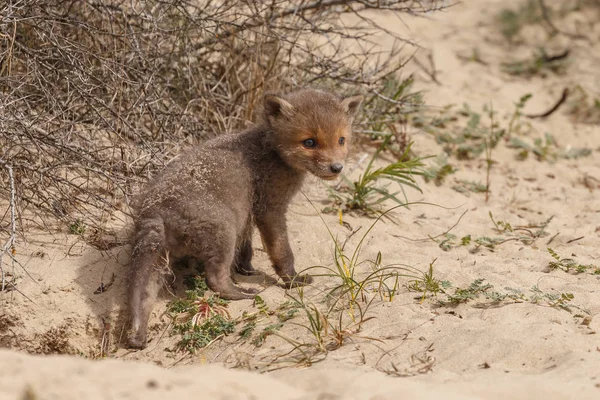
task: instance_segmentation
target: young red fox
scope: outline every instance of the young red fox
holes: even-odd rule
[[[362,101],[361,95],[340,99],[332,94],[315,90],[301,90],[285,95],[267,94],[264,98],[264,122],[241,133],[220,136],[184,153],[149,184],[138,200],[129,292],[129,305],[133,331],[129,338],[129,346],[136,348],[145,348],[148,320],[166,271],[164,267],[169,258],[191,257],[204,263],[207,286],[225,299],[253,298],[257,291],[236,286],[231,277],[232,270],[245,275],[256,273],[251,264],[253,223],[257,226],[275,271],[288,287],[310,283],[312,278],[306,275],[298,275],[294,267],[294,259],[287,235],[285,216],[289,201],[299,189],[307,172],[323,179],[331,180],[337,178],[343,169],[350,139],[352,121]]]

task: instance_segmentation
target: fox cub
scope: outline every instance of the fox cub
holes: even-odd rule
[[[240,133],[220,136],[184,153],[151,182],[139,196],[136,212],[129,293],[129,305],[133,331],[129,338],[129,346],[136,348],[145,348],[149,316],[168,268],[163,269],[169,258],[189,257],[204,262],[207,286],[225,299],[251,299],[258,291],[235,286],[231,276],[232,270],[248,276],[256,272],[251,264],[253,224],[258,227],[264,245],[276,272],[286,286],[303,285],[312,282],[311,276],[297,274],[287,234],[285,215],[290,200],[299,189],[307,172],[326,180],[336,179],[343,169],[351,136],[352,121],[362,101],[361,95],[341,99],[332,94],[316,90],[301,90],[284,95],[267,94],[264,98],[264,117],[261,124]]]

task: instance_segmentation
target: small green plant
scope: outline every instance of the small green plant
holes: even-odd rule
[[[184,285],[198,297],[202,297],[209,289],[207,284],[203,275],[197,274],[191,274],[193,275],[188,275],[184,277]]]
[[[523,160],[527,159],[530,153],[534,154],[538,161],[556,162],[559,158],[570,159],[575,159],[591,155],[592,150],[588,148],[578,148],[572,147],[560,148],[552,135],[546,133],[543,138],[536,138],[533,144],[530,144],[520,138],[512,137],[508,147],[520,150],[517,155],[518,160]]]
[[[533,146],[518,137],[513,137],[510,142],[509,147],[519,149],[517,156],[518,160],[524,160],[528,158],[529,153],[533,153],[538,161],[555,161],[555,153],[556,143],[550,134],[546,134],[544,138],[539,138],[535,139]]]
[[[500,233],[504,233],[508,232],[510,233],[514,232],[512,227],[510,223],[506,221],[500,220],[495,220],[491,211],[488,214],[494,226],[496,231]]]
[[[530,296],[517,289],[506,287],[504,292],[495,291],[493,286],[485,281],[485,279],[480,278],[475,280],[467,288],[455,288],[453,293],[450,292],[449,287],[444,287],[441,292],[447,297],[437,300],[440,306],[454,306],[482,298],[492,304],[497,304],[502,302],[511,301],[517,303],[527,302],[534,304],[552,307],[572,313],[574,309],[581,311],[589,315],[589,311],[579,306],[573,304],[574,296],[572,293],[562,293],[558,292],[554,293],[543,292],[538,286],[533,286],[530,290]],[[479,307],[486,307],[486,301],[478,304]]]
[[[568,51],[557,55],[549,55],[542,47],[529,58],[522,60],[511,62],[506,62],[502,64],[503,71],[511,75],[516,75],[526,77],[531,77],[535,75],[544,74],[548,71],[558,74],[564,73],[566,68],[567,62]]]
[[[305,299],[303,289],[299,288],[297,296],[289,295],[301,310],[304,310],[308,323],[307,325],[298,325],[306,329],[314,340],[310,343],[296,343],[295,348],[303,352],[305,359],[309,353],[301,349],[307,347],[318,353],[326,353],[342,346],[349,337],[361,337],[358,335],[364,323],[374,318],[365,316],[369,307],[374,299],[362,301],[363,305],[359,301],[352,304],[339,302],[343,297],[337,298],[330,307],[323,311],[316,304]],[[352,320],[348,323],[345,321],[348,314]],[[362,337],[372,340],[377,340],[369,337]],[[335,305],[340,305],[339,309]]]
[[[283,323],[276,323],[267,326],[256,336],[254,338],[251,343],[255,345],[255,346],[260,347],[265,341],[267,337],[275,333],[280,330],[283,326]]]
[[[255,296],[253,305],[258,310],[253,313],[245,312],[237,322],[247,322],[240,330],[239,335],[241,339],[250,339],[256,330],[260,322],[267,321],[267,325],[263,327],[259,333],[252,338],[251,342],[256,346],[261,346],[269,335],[276,334],[284,325],[284,323],[294,318],[299,310],[298,306],[291,301],[288,301],[282,304],[273,311],[259,295]],[[273,322],[273,316],[276,316],[278,322]]]
[[[407,115],[415,113],[419,111],[423,105],[424,101],[422,92],[416,92],[412,91],[414,79],[409,77],[401,81],[393,74],[386,79],[380,92],[366,100],[362,107],[364,111],[363,115],[366,119],[363,121],[357,121],[362,125],[366,125],[367,129],[363,132],[375,139],[390,136],[393,132],[391,126]],[[398,104],[402,104],[402,111],[399,113]]]
[[[493,108],[490,104],[489,114],[490,122],[490,129],[489,136],[484,138],[485,153],[486,167],[486,172],[485,201],[488,202],[490,193],[491,183],[490,176],[492,165],[493,165],[492,152],[495,147],[497,143],[497,139],[494,143],[495,134],[494,136],[494,113]]]
[[[397,196],[399,192],[390,193],[387,187],[379,185],[381,179],[400,184],[400,190],[404,190],[402,186],[408,186],[421,191],[415,180],[414,175],[424,175],[422,158],[409,158],[410,148],[410,143],[398,161],[381,168],[375,168],[374,163],[380,153],[386,146],[392,136],[388,136],[380,147],[375,153],[364,171],[356,181],[352,182],[344,177],[345,185],[339,189],[329,188],[330,195],[337,207],[343,207],[347,210],[357,210],[369,214],[381,214],[382,203],[387,200],[391,200],[399,204],[404,204]]]
[[[471,236],[472,235],[467,235],[460,238],[460,242],[458,242],[458,236],[448,232],[438,237],[430,237],[430,239],[436,242],[443,251],[449,251],[454,248],[458,246],[467,246],[473,242],[477,243],[481,241],[483,244],[483,240],[485,240],[488,238],[476,238],[474,241]]]
[[[448,163],[448,158],[447,154],[443,153],[434,158],[432,165],[424,171],[423,177],[424,177],[426,182],[433,181],[437,187],[442,185],[447,176],[456,172],[456,168]]]
[[[400,278],[418,278],[418,271],[414,267],[403,264],[390,264],[384,265],[382,253],[378,252],[374,260],[362,260],[361,255],[362,248],[365,240],[378,222],[387,214],[400,207],[419,204],[428,204],[430,203],[414,202],[393,207],[380,215],[364,233],[351,253],[346,251],[346,243],[340,244],[331,231],[327,228],[334,243],[334,267],[322,266],[311,267],[325,272],[319,275],[335,278],[337,284],[327,292],[327,297],[338,300],[343,299],[350,316],[355,321],[354,307],[360,302],[371,304],[367,299],[376,297],[368,295],[375,292],[381,300],[392,301],[398,289]],[[359,276],[362,265],[370,266],[370,272],[365,272]]]
[[[551,217],[540,223],[532,224],[525,226],[517,226],[513,227],[509,222],[494,218],[493,214],[490,211],[488,214],[493,225],[494,232],[501,235],[500,237],[478,236],[466,235],[458,238],[458,236],[448,232],[436,238],[429,237],[434,241],[445,251],[449,251],[456,247],[463,246],[476,245],[469,251],[472,253],[478,252],[482,246],[487,249],[493,251],[497,246],[510,241],[518,241],[526,245],[531,245],[539,238],[547,235],[546,229],[554,217]]]
[[[407,285],[408,291],[419,292],[423,294],[421,298],[422,302],[427,296],[437,296],[437,294],[450,287],[452,285],[447,281],[441,281],[434,276],[433,266],[436,260],[435,258],[429,265],[429,270],[423,273],[423,276],[419,279],[411,280]]]
[[[289,296],[296,304],[298,308],[302,309],[308,320],[308,325],[302,325],[312,336],[315,339],[314,344],[317,350],[321,352],[326,352],[325,341],[329,325],[328,316],[321,311],[317,305],[305,299],[303,289],[299,289],[297,297],[290,295]]]
[[[497,18],[500,31],[505,38],[510,42],[513,42],[515,38],[520,32],[525,25],[529,24],[538,23],[542,18],[541,10],[539,8],[536,0],[527,0],[516,10],[506,9],[501,10]]]
[[[457,241],[457,236],[450,233],[445,233],[441,239],[432,239],[437,242],[440,248],[445,251],[449,251],[458,246],[468,246],[472,244],[476,245],[472,249],[468,250],[472,253],[476,253],[482,247],[486,248],[491,251],[494,251],[496,246],[504,243],[509,240],[515,240],[498,237],[493,237],[482,236],[472,237],[471,235],[467,235],[460,238],[460,242]]]
[[[482,293],[486,293],[494,287],[490,284],[484,283],[485,279],[477,279],[470,284],[467,288],[455,288],[453,295],[445,291],[444,290],[444,294],[446,294],[446,300],[441,303],[445,304],[448,303],[454,305],[467,302],[467,301],[478,298]]]
[[[257,324],[257,322],[253,320],[248,322],[245,326],[240,329],[239,334],[240,338],[243,339],[249,339],[256,328]]]
[[[483,60],[481,56],[481,54],[479,48],[475,47],[473,47],[470,52],[471,53],[462,53],[457,54],[457,57],[462,60],[466,62],[474,62],[478,63],[482,65],[488,65],[488,63]]]
[[[289,343],[293,349],[287,355],[293,358],[296,365],[311,363],[328,352],[340,348],[350,337],[359,337],[363,324],[372,319],[368,314],[371,306],[375,301],[392,301],[400,287],[402,278],[418,279],[417,270],[412,267],[401,264],[383,264],[382,255],[379,251],[374,259],[362,259],[361,252],[363,244],[376,224],[388,213],[399,207],[424,203],[413,203],[394,207],[381,214],[358,240],[357,244],[352,251],[346,250],[346,243],[340,244],[323,220],[334,243],[334,266],[313,266],[307,270],[319,271],[311,275],[329,278],[327,288],[321,292],[318,299],[309,298],[306,294],[306,288],[300,287],[286,293],[291,302],[282,306],[277,314],[278,322],[266,327],[253,341],[257,345],[262,344],[268,336],[275,335]],[[294,316],[290,324],[304,328],[309,334],[310,340],[293,339],[282,331],[283,323]],[[377,339],[366,337],[362,337],[371,340]]]
[[[307,307],[306,303],[300,302],[288,293],[288,295],[292,300],[286,302],[278,307],[276,312],[269,309],[259,296],[256,296],[255,303],[255,307],[259,308],[258,312],[251,314],[245,314],[241,319],[249,322],[240,330],[240,335],[241,339],[249,339],[256,329],[258,322],[258,317],[261,315],[263,320],[270,321],[250,341],[254,346],[259,347],[263,346],[269,336],[275,336],[287,342],[292,346],[292,350],[286,353],[286,355],[291,355],[293,365],[301,364],[308,365],[317,360],[314,358],[327,352],[323,345],[323,338],[327,333],[327,329],[323,327],[324,321],[318,309],[315,305],[311,305],[310,309],[307,313],[309,325],[289,321],[290,324],[299,326],[305,328],[310,331],[313,337],[319,339],[316,341],[304,341],[300,339],[293,339],[282,331],[282,329],[288,321],[295,317],[298,311]],[[278,322],[273,322],[271,317],[276,315]],[[276,357],[276,361],[282,359],[283,355]],[[313,316],[313,312],[319,318],[316,321]]]
[[[167,311],[172,319],[172,333],[182,336],[176,345],[177,349],[193,353],[218,339],[235,331],[235,323],[231,318],[227,309],[228,301],[220,298],[214,294],[208,295],[208,288],[203,277],[198,275],[187,277],[183,280],[188,287],[186,291],[186,298],[174,300],[168,304]]]
[[[70,233],[76,235],[81,236],[85,234],[87,228],[82,219],[76,219],[76,220],[70,223],[69,225],[69,229]]]
[[[190,321],[183,323],[176,323],[173,327],[174,332],[181,335],[181,339],[176,346],[178,350],[186,351],[194,354],[199,349],[204,348],[216,340],[235,331],[235,323],[219,314],[216,314],[198,323]]]
[[[549,262],[548,267],[550,270],[554,270],[558,269],[568,273],[576,274],[587,273],[595,275],[600,275],[600,267],[594,265],[588,264],[582,264],[571,258],[563,258],[558,255],[553,249],[547,247],[547,250],[553,259],[554,260]]]
[[[527,225],[516,225],[513,227],[509,222],[495,218],[490,210],[488,214],[494,226],[494,229],[499,233],[509,233],[515,235],[517,239],[521,241],[525,244],[529,244],[538,238],[546,235],[546,229],[554,217],[553,216],[539,223],[535,223]]]
[[[465,180],[457,180],[455,185],[452,186],[452,189],[469,197],[471,193],[485,193],[487,189],[486,185],[482,183],[473,181]]]
[[[279,308],[279,312],[277,313],[277,317],[280,322],[285,322],[291,319],[297,314],[299,310],[296,306],[292,305],[288,306],[290,307],[281,307]]]
[[[540,304],[549,306],[553,308],[557,308],[572,313],[574,308],[589,315],[589,311],[579,306],[572,304],[571,302],[574,298],[573,293],[548,293],[544,292],[537,286],[533,286],[531,290],[532,295],[526,300],[534,304]]]
[[[454,105],[447,105],[436,113],[432,115],[430,113],[420,112],[411,117],[411,122],[414,127],[424,130],[424,131],[437,137],[438,135],[442,134],[444,130],[448,128],[451,123],[457,121],[457,116],[453,109]]]
[[[523,110],[525,107],[528,101],[532,98],[532,94],[528,93],[520,97],[518,102],[515,103],[515,109],[513,113],[509,122],[508,129],[507,137],[510,139],[513,133],[519,133],[521,127],[520,120],[523,114]]]
[[[465,103],[459,114],[468,118],[466,126],[456,133],[442,132],[435,134],[437,142],[443,146],[444,150],[448,155],[453,154],[460,160],[475,159],[487,150],[488,152],[495,148],[506,131],[503,129],[493,129],[493,126],[487,127],[482,124],[481,119],[481,114],[475,112]],[[483,111],[488,113],[493,125],[493,110],[485,106]]]
[[[495,219],[491,211],[488,214],[494,226],[494,229],[496,233],[504,235],[504,238],[499,239],[489,239],[487,241],[493,244],[500,244],[508,241],[515,240],[527,245],[531,245],[539,238],[547,235],[546,229],[554,217],[550,217],[540,223],[531,224],[524,226],[517,226],[513,227],[509,222],[499,219]]]
[[[410,141],[408,133],[403,129],[398,129],[405,126],[408,119],[413,115],[421,111],[424,101],[422,93],[413,91],[414,80],[411,76],[401,81],[395,74],[391,74],[384,79],[379,91],[373,91],[373,95],[367,98],[363,105],[362,120],[357,121],[357,125],[361,126],[363,130],[357,130],[358,133],[363,135],[362,140],[366,137],[372,142],[384,140],[383,148],[395,156],[401,157]]]

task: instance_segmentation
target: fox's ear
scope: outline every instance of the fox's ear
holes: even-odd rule
[[[266,94],[264,97],[264,105],[265,115],[267,119],[272,118],[276,118],[281,116],[288,117],[292,117],[296,111],[292,104],[286,100],[274,94]]]
[[[363,100],[364,99],[362,95],[358,95],[345,98],[341,101],[342,107],[349,117],[353,118],[357,113],[360,106]]]

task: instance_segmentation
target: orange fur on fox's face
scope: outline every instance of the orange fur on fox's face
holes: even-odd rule
[[[335,126],[330,126],[322,128],[318,127],[312,130],[304,129],[299,129],[295,131],[287,132],[287,140],[279,146],[280,153],[286,162],[293,167],[297,169],[307,171],[320,178],[330,180],[337,178],[345,166],[345,162],[348,151],[348,147],[351,137],[351,130],[349,124],[342,124]]]
[[[289,165],[297,170],[309,172],[320,178],[328,180],[336,179],[344,168],[352,133],[351,128],[352,120],[362,100],[361,96],[356,96],[340,100],[330,94],[312,90],[303,90],[285,98],[268,94],[265,98],[265,110],[266,118],[272,129],[272,141],[282,159]]]

